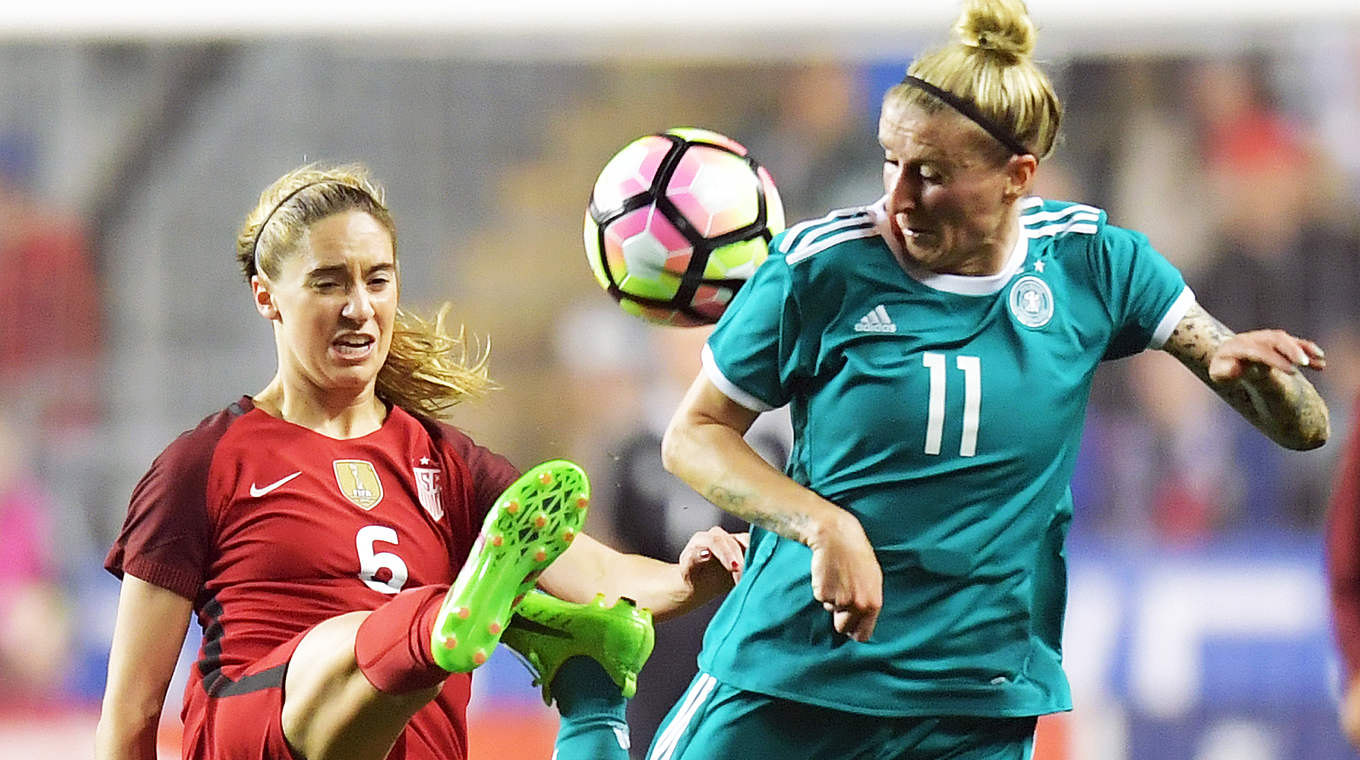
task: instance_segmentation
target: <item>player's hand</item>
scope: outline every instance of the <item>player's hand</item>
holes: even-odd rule
[[[1296,367],[1305,367],[1318,370],[1324,369],[1326,365],[1324,351],[1314,342],[1293,336],[1281,330],[1258,330],[1237,334],[1219,346],[1211,359],[1208,370],[1211,379],[1215,382],[1224,382],[1241,378],[1254,379],[1253,375],[1265,376],[1273,368],[1289,373]]]
[[[807,543],[812,550],[811,575],[813,596],[832,616],[835,630],[861,642],[869,641],[883,604],[882,570],[859,521],[848,512],[839,509],[835,516],[836,524],[827,526],[812,535]]]
[[[1339,720],[1343,733],[1351,745],[1360,751],[1360,676],[1356,676],[1349,685],[1344,696],[1340,707]]]
[[[729,590],[739,581],[744,567],[744,554],[749,543],[749,533],[732,534],[716,526],[707,530],[694,534],[681,552],[679,562],[682,578],[691,591],[691,597],[700,604]]]

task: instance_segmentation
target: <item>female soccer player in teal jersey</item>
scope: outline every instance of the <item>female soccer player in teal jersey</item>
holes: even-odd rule
[[[653,760],[750,757],[1017,760],[1031,756],[1035,716],[1071,708],[1059,649],[1066,592],[1063,544],[1073,509],[1069,487],[1093,373],[1100,362],[1156,347],[1171,353],[1277,443],[1297,450],[1320,446],[1328,435],[1327,408],[1298,367],[1322,368],[1323,353],[1314,343],[1272,330],[1234,334],[1198,306],[1179,273],[1137,233],[1109,225],[1105,213],[1087,205],[1044,201],[1029,194],[1039,162],[1053,148],[1062,109],[1047,77],[1030,60],[1035,31],[1021,0],[969,0],[949,45],[920,57],[885,98],[879,127],[886,195],[875,204],[796,225],[774,241],[772,255],[734,300],[705,347],[703,368],[671,422],[662,449],[667,467],[716,504],[754,523],[746,570],[707,630],[697,678],[659,730],[648,756]],[[785,474],[770,468],[742,442],[742,434],[761,411],[789,404],[796,440]]]

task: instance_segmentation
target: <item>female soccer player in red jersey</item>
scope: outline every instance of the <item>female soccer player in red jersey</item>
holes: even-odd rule
[[[1351,432],[1336,464],[1326,526],[1326,563],[1330,594],[1332,624],[1341,657],[1343,697],[1339,709],[1340,726],[1350,744],[1360,750],[1360,402],[1357,402],[1350,427]]]
[[[529,584],[570,602],[626,595],[662,617],[682,612],[730,588],[743,549],[738,539],[717,529],[695,536],[676,565],[619,553],[577,532],[588,488],[574,466],[537,467],[523,478],[510,463],[438,419],[450,406],[487,388],[483,362],[470,362],[439,319],[429,323],[400,310],[395,226],[380,189],[361,167],[304,167],[288,173],[264,191],[238,237],[236,253],[260,314],[274,326],[278,372],[261,392],[235,401],[168,445],[135,489],[125,525],[105,563],[123,582],[96,745],[99,760],[153,759],[159,716],[192,611],[203,627],[203,643],[184,696],[184,757],[205,760],[249,759],[444,760],[465,757],[470,670],[485,659]],[[626,603],[616,608],[640,648],[650,651],[650,621]],[[605,668],[629,693],[638,663],[616,662],[604,651]],[[551,680],[560,651],[534,653],[542,678]],[[574,608],[592,614],[606,608],[595,604]]]

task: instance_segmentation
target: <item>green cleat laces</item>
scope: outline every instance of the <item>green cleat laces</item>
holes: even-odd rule
[[[449,672],[468,672],[485,663],[505,630],[514,610],[535,583],[540,573],[569,546],[584,524],[590,493],[589,481],[580,466],[564,460],[551,460],[526,471],[500,495],[488,514],[469,557],[442,602],[432,634],[431,652],[436,663]]]
[[[515,612],[510,625],[503,634],[502,642],[520,655],[536,674],[534,683],[541,686],[545,705],[552,702],[550,684],[563,662],[574,656],[587,656],[597,661],[620,688],[624,697],[631,698],[636,694],[637,676],[654,648],[654,633],[651,612],[622,597],[611,606],[606,606],[603,594],[597,594],[592,602],[584,604],[570,603],[541,592],[534,592],[527,595]]]

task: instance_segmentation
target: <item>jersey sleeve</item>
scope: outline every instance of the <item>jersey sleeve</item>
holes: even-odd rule
[[[1103,223],[1091,249],[1091,265],[1114,326],[1113,337],[1105,355],[1107,359],[1123,358],[1149,348],[1160,348],[1194,302],[1194,296],[1178,269],[1153,248],[1144,234]]]
[[[708,339],[703,351],[704,372],[707,379],[732,400],[753,411],[762,412],[784,405],[791,397],[790,385],[796,368],[799,347],[800,315],[792,290],[792,271],[783,256],[772,255],[757,270],[754,276],[742,287]],[[770,248],[774,251],[780,238],[776,237]]]
[[[1326,569],[1330,595],[1332,626],[1342,658],[1348,683],[1360,673],[1360,401],[1358,401],[1351,434],[1336,466],[1326,524]]]
[[[207,502],[211,464],[218,436],[199,429],[182,435],[159,455],[134,489],[124,524],[105,560],[105,568],[120,578],[129,574],[192,600],[196,597],[204,581],[210,560],[212,531]]]
[[[519,470],[506,458],[476,443],[466,434],[451,425],[438,422],[438,435],[447,454],[451,453],[466,465],[468,474],[469,519],[473,525],[479,525],[500,495],[520,474]]]

